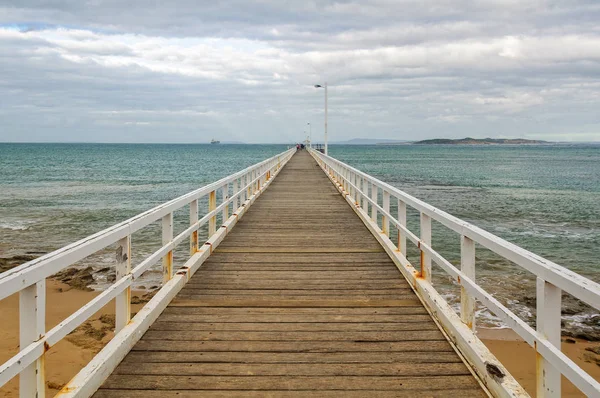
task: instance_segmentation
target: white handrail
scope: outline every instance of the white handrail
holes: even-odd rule
[[[100,354],[109,355],[103,370],[110,369],[118,358],[125,355],[150,324],[149,320],[158,315],[171,299],[224,237],[230,228],[234,226],[238,219],[270,183],[296,151],[290,149],[231,175],[137,215],[129,219],[27,263],[0,274],[0,300],[18,292],[20,296],[20,351],[0,367],[0,386],[20,374],[20,396],[41,398],[45,395],[44,362],[45,352],[113,299],[116,299],[116,324],[114,337]],[[117,280],[104,291],[49,331],[45,332],[45,279],[65,268],[117,242],[116,265]],[[162,258],[163,262],[164,285],[156,296],[135,316],[142,321],[130,326],[130,290],[133,282]],[[131,264],[131,234],[162,218],[163,221],[163,246],[153,253],[132,269]],[[62,389],[72,396],[86,395],[86,391],[94,391],[105,376],[97,365],[79,372],[89,384]],[[189,205],[190,211],[190,226],[173,238],[172,227],[173,212]],[[190,259],[174,274],[172,267],[174,249],[190,236]],[[209,232],[209,241],[200,248],[198,244],[198,229],[207,223],[215,229]],[[209,196],[209,208],[205,215],[198,220],[198,199]],[[223,192],[221,205],[216,206],[216,193],[219,189]],[[222,226],[216,227],[216,214],[222,214]]]
[[[550,397],[560,397],[560,374],[564,375],[583,392],[591,396],[600,396],[600,383],[593,378],[561,352],[560,343],[561,291],[566,292],[600,310],[600,285],[582,276],[428,204],[384,182],[338,160],[311,149],[312,154],[323,169],[338,186],[349,202],[355,204],[355,210],[382,235],[381,242],[393,249],[390,253],[398,257],[399,267],[420,294],[436,294],[435,300],[421,297],[436,312],[450,308],[445,301],[432,287],[430,261],[435,262],[461,286],[461,320],[469,329],[474,330],[475,318],[473,299],[477,300],[503,321],[538,352],[537,376],[537,396]],[[476,283],[474,263],[475,251],[474,242],[494,252],[529,271],[537,276],[537,330],[527,324]],[[432,248],[430,237],[432,219],[461,235],[461,269],[457,268]],[[406,226],[406,205],[419,211],[421,218],[421,237],[413,233]],[[421,250],[421,264],[416,268],[406,260],[406,237]],[[398,200],[399,215],[397,220],[390,212],[390,197]],[[389,238],[389,224],[398,230],[398,243],[393,243]],[[462,334],[465,329],[442,323],[444,327]]]

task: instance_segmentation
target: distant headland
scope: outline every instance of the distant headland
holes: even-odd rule
[[[550,142],[546,141],[539,140],[517,139],[494,139],[490,138],[478,139],[468,137],[461,139],[433,139],[418,141],[414,142],[414,144],[449,144],[478,145],[501,144],[546,144]]]

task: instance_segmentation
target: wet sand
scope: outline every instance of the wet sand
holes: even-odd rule
[[[78,329],[49,350],[46,359],[47,396],[52,396],[78,372],[113,337],[114,319],[114,302],[111,302]],[[532,396],[535,396],[535,353],[527,344],[523,342],[510,330],[497,330],[481,329],[478,333],[484,342]],[[47,279],[47,330],[56,325],[98,294],[97,292],[78,290],[58,281]],[[18,295],[14,295],[0,302],[0,322],[3,326],[0,330],[0,363],[3,363],[18,352]],[[563,342],[563,351],[580,366],[598,380],[600,380],[600,366],[593,362],[595,358],[600,360],[600,356],[584,350],[589,347],[599,347],[600,343],[575,340],[575,344]],[[0,389],[0,396],[8,398],[18,398],[18,377]],[[581,397],[585,396],[569,382],[563,378],[563,397]],[[138,311],[144,304],[132,304],[132,312]],[[142,292],[134,292],[131,294],[141,296]]]

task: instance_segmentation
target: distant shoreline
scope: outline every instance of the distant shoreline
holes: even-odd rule
[[[417,141],[412,144],[423,145],[437,145],[441,144],[460,145],[505,145],[542,144],[551,144],[554,142],[539,140],[517,139],[495,139],[491,138],[477,139],[468,137],[461,139],[433,139]]]

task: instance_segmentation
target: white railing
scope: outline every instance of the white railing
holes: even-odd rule
[[[600,285],[565,268],[421,201],[394,187],[331,157],[312,150],[312,155],[374,234],[394,260],[400,270],[483,381],[494,394],[500,396],[516,396],[526,394],[522,388],[508,385],[515,382],[513,378],[497,377],[502,373],[508,375],[505,369],[475,335],[475,300],[488,309],[536,350],[537,397],[559,397],[561,393],[561,373],[588,396],[600,396],[600,383],[584,371],[561,351],[561,293],[565,292],[595,308],[600,310]],[[477,284],[475,274],[475,243],[490,250],[537,276],[537,315],[536,330],[530,326]],[[461,240],[461,260],[460,269],[448,261],[433,248],[431,242],[432,220],[457,233]],[[431,285],[431,269],[432,261],[444,270],[461,288],[460,317]],[[406,226],[407,205],[420,213],[420,237],[413,233]],[[420,264],[417,268],[406,260],[407,238],[420,249]],[[394,217],[390,211],[390,201],[397,200],[398,215]],[[390,227],[398,231],[397,243],[390,240]]]
[[[61,390],[61,394],[71,396],[90,396],[111,372],[167,305],[219,243],[295,152],[291,149],[199,189],[172,200],[86,238],[10,270],[0,274],[0,300],[19,292],[20,351],[0,367],[0,387],[16,376],[20,376],[19,392],[21,397],[43,397],[45,393],[44,360],[47,351],[104,306],[114,299],[116,304],[115,336],[91,362]],[[116,281],[92,300],[49,331],[45,331],[45,280],[59,271],[109,246],[116,244],[116,256],[115,263]],[[130,297],[132,284],[146,271],[161,260],[163,270],[163,286],[151,300],[131,319]],[[131,261],[131,234],[162,219],[162,246],[132,269]],[[189,238],[190,258],[174,274],[173,265],[173,249]],[[173,237],[173,213],[189,205],[189,228]],[[208,241],[199,247],[198,230],[208,222]],[[208,208],[205,216],[199,217],[199,200],[208,197]],[[220,212],[223,224],[217,228],[217,216]],[[221,192],[222,202],[217,205],[217,192]]]

